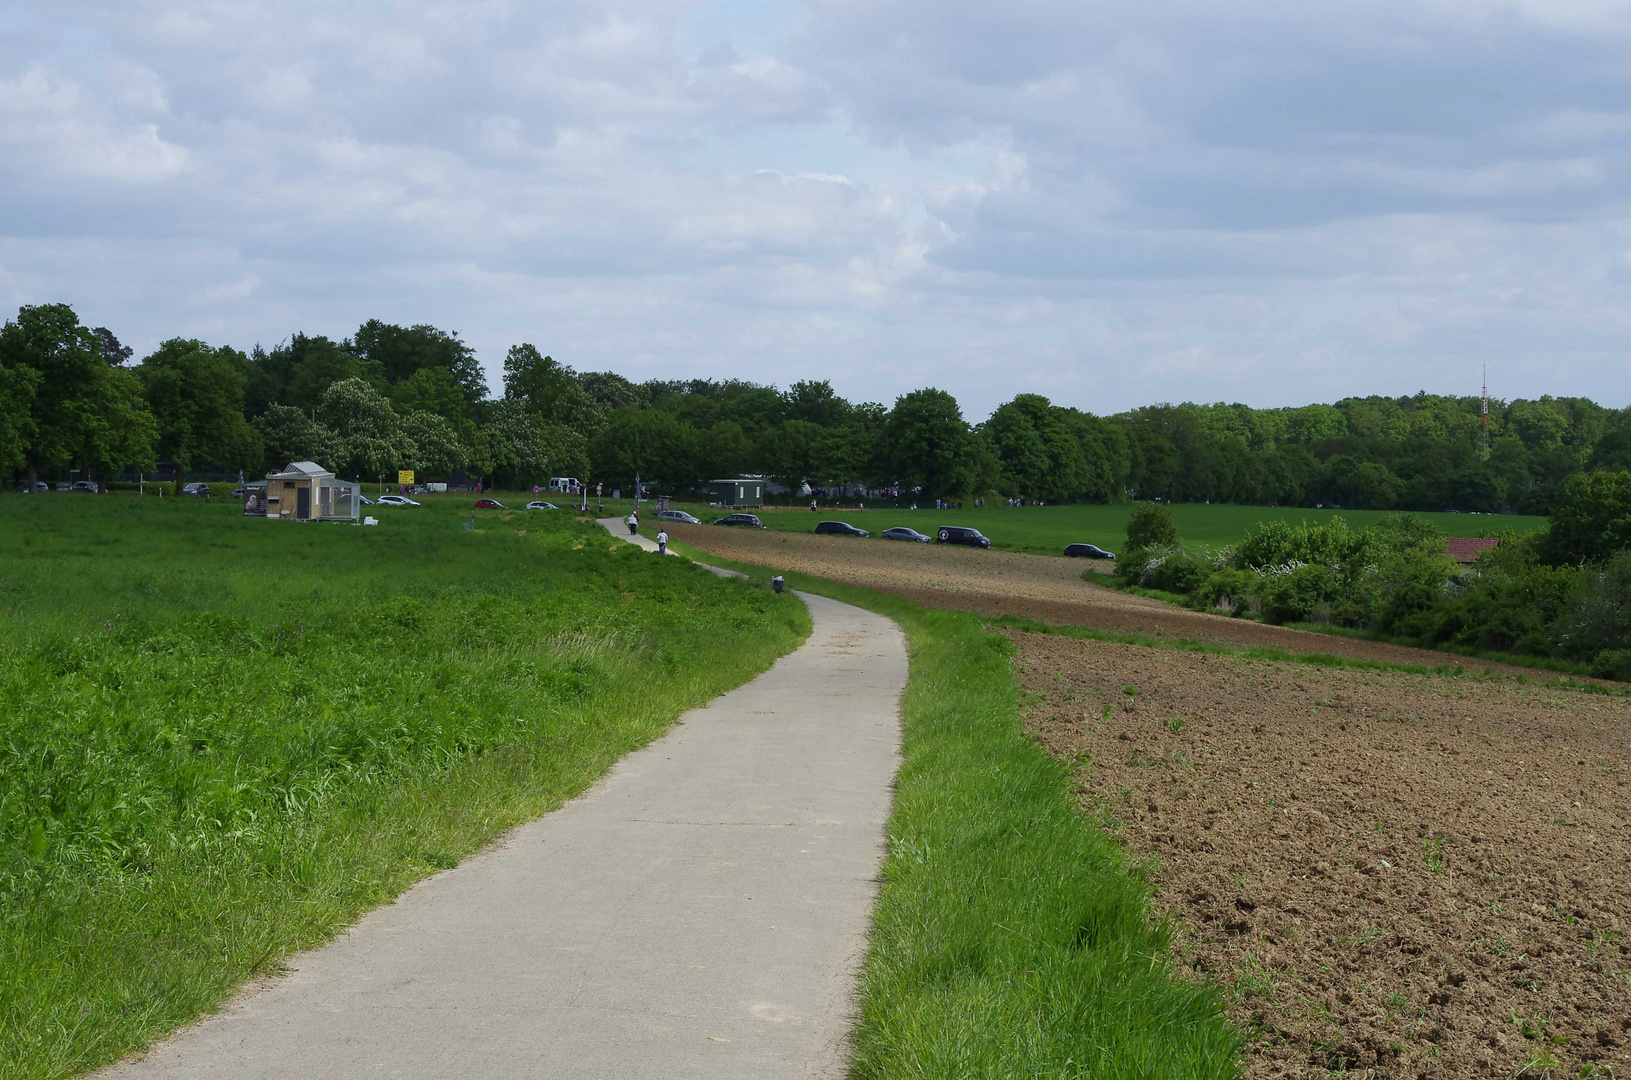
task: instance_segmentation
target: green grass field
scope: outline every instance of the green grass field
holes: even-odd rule
[[[840,519],[872,532],[874,539],[884,529],[903,525],[932,536],[939,525],[959,525],[978,528],[998,549],[1056,555],[1069,543],[1089,542],[1111,551],[1120,551],[1133,504],[1009,508],[1005,506],[950,511],[878,509],[809,512],[808,508],[767,508],[757,512],[769,529],[809,532],[822,520]],[[1237,542],[1264,520],[1323,523],[1338,515],[1357,528],[1370,525],[1383,516],[1384,512],[1191,504],[1175,504],[1171,508],[1183,544],[1217,547]],[[1476,537],[1506,530],[1529,531],[1546,525],[1545,517],[1452,514],[1421,514],[1450,536]],[[701,519],[711,521],[703,510],[686,508]]]
[[[275,967],[289,952],[324,941],[363,912],[582,790],[619,757],[661,733],[681,712],[749,679],[805,637],[809,617],[796,599],[723,581],[683,560],[654,558],[565,513],[500,516],[452,499],[385,514],[380,528],[247,520],[230,501],[53,495],[0,497],[0,1032],[0,1079],[65,1077],[110,1061],[221,1002],[242,980]]]

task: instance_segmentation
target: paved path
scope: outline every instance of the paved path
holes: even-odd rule
[[[855,981],[864,953],[898,747],[898,700],[908,674],[904,641],[894,623],[837,601],[806,595],[815,625],[810,639],[757,680],[686,714],[668,735],[622,760],[590,792],[366,916],[336,943],[296,958],[293,971],[105,1076],[122,1078],[575,1078],[703,1080],[843,1077]]]

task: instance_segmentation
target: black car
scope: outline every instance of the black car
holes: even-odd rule
[[[976,529],[964,527],[943,527],[938,528],[937,537],[939,542],[987,548],[991,548],[991,541]]]
[[[881,538],[904,541],[924,543],[932,543],[932,538],[907,527],[895,527],[882,531]]]
[[[203,498],[208,499],[211,494],[209,485],[205,483],[196,482],[185,485],[182,489],[181,494],[185,496]]]
[[[735,513],[715,520],[712,524],[730,526],[741,526],[757,528],[765,528],[756,515],[741,513]]]
[[[870,535],[868,531],[840,521],[824,521],[817,524],[814,530],[815,534],[824,534],[866,537]]]
[[[1083,557],[1097,559],[1108,559],[1113,560],[1117,558],[1115,554],[1088,543],[1072,543],[1065,548],[1063,554],[1068,557]]]
[[[41,481],[37,481],[33,490],[37,493],[44,493],[50,491],[50,486],[47,482]],[[21,494],[30,493],[28,484],[25,482],[16,488],[16,492]]]
[[[72,483],[69,490],[73,492],[90,493],[100,493],[99,485],[96,482],[87,480],[80,480]]]

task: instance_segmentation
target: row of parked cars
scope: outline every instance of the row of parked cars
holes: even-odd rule
[[[880,538],[907,542],[926,543],[936,542],[989,549],[992,542],[975,528],[954,526],[940,526],[933,538],[908,527],[894,527],[881,531]],[[846,522],[833,520],[819,522],[813,531],[819,535],[839,535],[869,538],[870,532]],[[1115,554],[1089,543],[1075,543],[1066,546],[1064,556],[1115,560]],[[758,528],[766,528],[756,515],[738,512],[716,519],[714,525]],[[700,520],[682,510],[658,511],[658,519],[701,525]]]

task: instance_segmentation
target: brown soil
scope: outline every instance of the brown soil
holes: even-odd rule
[[[1108,820],[1135,855],[1153,857],[1157,908],[1171,916],[1181,959],[1225,987],[1231,1014],[1254,1034],[1246,1052],[1247,1077],[1308,1077],[1340,1072],[1379,1077],[1631,1076],[1631,837],[1629,701],[1511,680],[1345,670],[1014,633],[1032,732],[1053,752],[1074,763],[1083,808]]]
[[[1084,581],[1081,574],[1104,566],[1084,560],[947,546],[706,526],[668,525],[675,539],[732,560],[800,572],[900,596],[928,605],[966,610],[988,617],[1005,615],[1124,633],[1138,633],[1162,639],[1188,639],[1237,647],[1272,646],[1299,653],[1322,653],[1350,658],[1432,666],[1463,663],[1462,658],[1445,653],[1291,629],[1191,610]],[[1541,672],[1472,660],[1481,669],[1546,677]]]

